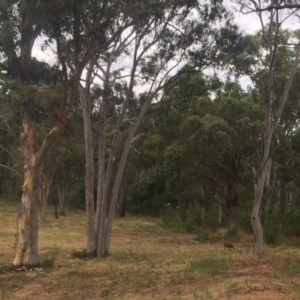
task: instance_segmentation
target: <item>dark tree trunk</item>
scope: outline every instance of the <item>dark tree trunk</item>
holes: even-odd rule
[[[232,229],[236,228],[237,224],[237,207],[236,203],[230,203],[230,205],[228,207],[228,226],[231,230]]]
[[[56,220],[57,219],[59,218],[58,209],[58,203],[59,205],[58,199],[56,195],[54,195],[54,191],[52,194],[49,195],[53,197],[54,212],[54,216]]]
[[[282,215],[286,214],[288,210],[288,196],[287,185],[284,179],[283,179],[280,184],[280,201],[279,210]]]
[[[237,227],[237,215],[238,195],[239,197],[238,190],[239,183],[238,178],[238,174],[234,175],[236,176],[230,178],[230,181],[228,185],[228,196],[227,200],[228,220],[228,226],[231,230]]]
[[[124,180],[122,188],[122,195],[120,197],[119,207],[118,211],[118,215],[120,218],[124,218],[126,213],[126,207],[127,203],[128,191],[126,180]]]
[[[176,196],[178,203],[180,215],[181,221],[185,224],[187,221],[187,215],[186,210],[185,208],[183,199],[181,193],[177,191]]]

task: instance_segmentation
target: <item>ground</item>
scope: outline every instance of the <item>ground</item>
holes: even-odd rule
[[[300,289],[300,249],[291,246],[265,247],[264,254],[259,258],[252,254],[251,237],[241,233],[240,240],[234,244],[236,250],[225,250],[223,246],[224,231],[212,233],[213,238],[203,244],[195,239],[195,234],[188,234],[163,228],[159,220],[155,219],[131,217],[115,220],[113,230],[111,253],[108,257],[91,260],[73,259],[71,255],[74,250],[81,250],[85,244],[85,213],[81,211],[67,213],[67,215],[55,220],[50,211],[48,215],[48,223],[40,226],[40,259],[43,269],[22,269],[15,271],[8,268],[13,258],[17,206],[13,203],[8,205],[0,200],[0,299],[30,299],[34,300],[53,299],[114,299],[118,300],[179,299],[193,299],[250,300],[254,299],[277,300],[299,299]]]

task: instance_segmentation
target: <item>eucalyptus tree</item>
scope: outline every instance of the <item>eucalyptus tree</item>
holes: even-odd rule
[[[38,87],[39,83],[48,84],[55,81],[59,72],[56,73],[55,69],[32,58],[32,49],[35,41],[42,31],[42,24],[44,20],[45,12],[39,2],[40,1],[19,1],[1,2],[1,30],[0,34],[1,42],[1,46],[0,50],[1,54],[2,100],[15,105],[15,111],[19,114],[18,124],[22,126],[20,138],[22,149],[24,165],[24,181],[22,189],[22,195],[21,204],[18,215],[16,242],[16,254],[13,263],[15,265],[33,265],[38,263],[38,217],[37,212],[39,196],[39,184],[40,174],[43,162],[47,154],[63,130],[64,118],[68,111],[68,107],[67,103],[70,99],[66,96],[61,103],[61,107],[53,105],[58,111],[58,115],[51,130],[45,136],[41,144],[37,147],[35,139],[35,133],[36,129],[35,122],[41,120],[43,112],[40,103],[42,93]]]
[[[96,252],[99,256],[109,253],[112,225],[121,182],[129,152],[134,142],[144,134],[138,130],[146,112],[153,102],[159,101],[172,86],[172,82],[184,72],[179,73],[171,80],[166,80],[170,73],[183,63],[183,59],[188,58],[188,54],[199,59],[202,54],[203,61],[197,60],[199,70],[214,64],[213,59],[219,51],[214,38],[218,32],[215,25],[219,25],[220,20],[228,17],[221,3],[215,3],[211,6],[209,1],[164,1],[150,2],[142,2],[141,11],[137,14],[139,21],[133,26],[129,26],[124,34],[115,39],[106,53],[93,57],[87,69],[85,84],[81,90],[81,101],[85,121],[86,141],[87,179],[86,183],[87,219],[87,252],[91,254]],[[92,186],[93,178],[93,163],[90,158],[93,147],[90,132],[90,121],[87,116],[91,113],[90,91],[92,79],[99,77],[101,92],[99,96],[99,128],[97,202],[96,212],[94,211]],[[106,135],[107,118],[109,107],[114,108],[117,116],[112,141],[107,146]],[[121,136],[120,131],[127,124],[127,134],[114,177],[112,171],[115,164],[115,153]],[[115,87],[117,83],[125,88],[125,94],[121,102],[113,103],[117,99]],[[134,119],[130,112],[130,103],[136,103]],[[206,47],[212,41],[211,48]],[[122,65],[122,70],[117,69]]]
[[[238,0],[233,2],[238,4],[241,12],[246,14],[255,13],[258,17],[261,27],[261,31],[260,35],[263,47],[262,54],[263,57],[262,62],[267,71],[267,82],[264,88],[265,92],[261,95],[261,99],[265,112],[264,128],[262,134],[262,149],[257,166],[256,174],[255,197],[251,214],[251,220],[254,236],[254,253],[259,254],[263,253],[263,230],[260,219],[260,213],[263,193],[267,175],[270,167],[269,157],[272,138],[276,127],[279,123],[293,80],[299,64],[299,44],[298,40],[294,41],[286,41],[281,34],[282,27],[285,21],[291,17],[297,15],[298,5],[295,6],[292,4],[283,5],[274,1],[264,3],[260,1],[252,0],[246,1]],[[288,76],[285,76],[285,83],[283,89],[279,91],[276,88],[276,76],[280,69],[276,64],[276,57],[280,48],[285,47],[289,42],[294,49],[294,58],[291,62]]]
[[[39,195],[40,177],[43,164],[48,154],[64,131],[67,118],[79,93],[79,84],[83,69],[92,57],[108,49],[111,42],[127,28],[133,24],[136,17],[136,11],[140,9],[139,3],[135,1],[88,1],[57,1],[51,2],[32,0],[27,1],[18,0],[6,2],[1,0],[1,28],[0,38],[2,90],[5,99],[16,105],[22,127],[21,140],[24,163],[24,179],[22,199],[18,217],[16,241],[16,254],[13,265],[34,265],[38,263],[38,226],[37,205],[39,201]],[[39,84],[46,85],[51,85],[56,89],[59,96],[55,98],[51,112],[53,117],[50,129],[45,130],[43,138],[39,141],[36,140],[37,123],[44,118],[43,109],[45,95]],[[32,58],[32,48],[39,35],[44,41],[44,48],[54,49],[54,55],[57,66],[53,67]]]
[[[215,114],[227,123],[228,129],[224,131],[227,137],[222,145],[223,148],[218,151],[218,155],[214,160],[215,170],[219,179],[220,177],[225,184],[226,188],[220,196],[225,199],[228,217],[228,226],[235,229],[237,225],[237,212],[239,201],[239,195],[242,175],[245,169],[250,168],[256,156],[257,150],[259,146],[259,136],[262,120],[262,112],[261,107],[254,102],[249,95],[244,95],[240,97],[235,97],[237,90],[234,90],[232,96],[222,96],[215,101]],[[239,94],[243,94],[240,88]]]

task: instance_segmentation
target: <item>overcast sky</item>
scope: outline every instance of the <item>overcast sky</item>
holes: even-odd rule
[[[245,33],[252,34],[261,29],[260,22],[258,16],[254,13],[249,14],[245,15],[240,13],[236,11],[234,14],[235,21]],[[42,39],[36,41],[33,50],[33,56],[37,57],[40,60],[45,61],[49,63],[53,62],[53,58],[54,56],[51,50],[49,50],[46,52],[41,51]],[[296,29],[300,28],[300,24],[299,19],[295,17],[291,17],[286,20],[283,27],[286,28]],[[245,88],[252,82],[246,77],[243,77],[240,81],[241,85]],[[228,8],[233,8],[233,2],[229,0],[225,0]],[[267,16],[265,20],[267,23]]]

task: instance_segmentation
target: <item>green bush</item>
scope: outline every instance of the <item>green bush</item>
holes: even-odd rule
[[[196,233],[203,228],[203,226],[212,230],[212,231],[216,231],[220,226],[218,223],[217,210],[213,206],[208,209],[205,209],[204,214],[204,224],[202,224],[202,210],[201,206],[197,203],[196,203],[187,210],[188,220],[186,225],[186,229],[187,231],[192,233]]]
[[[85,209],[85,187],[83,186],[81,186],[69,193],[67,193],[65,201],[66,205],[69,207],[76,209]]]
[[[142,182],[135,185],[129,199],[127,208],[130,213],[134,214],[138,214],[154,216],[160,216],[164,209],[164,206],[167,202],[166,198],[164,194],[165,188],[164,181],[161,177],[156,177],[147,182]]]
[[[43,259],[42,259],[40,263],[40,267],[44,269],[51,268],[55,267],[54,266],[55,258],[53,257],[47,257]]]
[[[245,207],[240,210],[239,211],[239,218],[238,220],[239,228],[247,233],[250,233],[250,235],[253,231],[251,223],[251,208],[247,207]]]
[[[300,217],[300,211],[296,210],[288,213],[283,217],[282,228],[283,233],[285,237],[300,237],[300,221],[299,223]]]
[[[200,231],[202,226],[202,214],[200,205],[196,203],[196,204],[192,206],[187,210],[187,214],[188,218],[187,222],[185,225],[186,231],[192,233],[196,233]]]
[[[181,220],[180,217],[178,209],[172,207],[170,203],[169,203],[165,205],[165,206],[162,213],[162,227],[175,230],[180,231],[183,229],[183,225]]]
[[[282,217],[276,213],[272,212],[274,213],[267,214],[265,217],[264,232],[264,237],[266,244],[271,245],[273,245],[278,244],[279,240],[280,229],[282,222]]]

